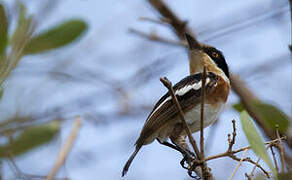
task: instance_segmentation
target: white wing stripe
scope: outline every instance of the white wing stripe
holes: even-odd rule
[[[147,120],[147,122],[149,118],[150,119],[153,114],[164,104],[168,101],[172,99],[171,96],[168,96],[157,108],[153,111]]]
[[[185,94],[191,90],[191,89],[198,90],[201,88],[202,82],[203,81],[199,81],[199,82],[185,86],[186,87],[182,87],[182,88],[175,91],[175,95],[181,96]],[[168,96],[157,108],[153,111],[147,120],[151,118],[156,111],[160,108],[168,101],[172,99],[171,96]],[[206,85],[210,82],[210,78],[206,78],[206,82],[205,85]]]
[[[200,89],[202,85],[202,81],[199,81],[199,82],[192,84],[186,86],[181,88],[182,89],[178,89],[175,93],[175,95],[181,96],[185,94],[191,90],[191,89],[198,90]],[[210,78],[207,78],[206,81],[205,85],[206,85],[210,82]]]

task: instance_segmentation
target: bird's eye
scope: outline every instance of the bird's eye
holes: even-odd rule
[[[216,52],[212,52],[212,56],[216,58],[220,57],[218,56],[220,55]]]

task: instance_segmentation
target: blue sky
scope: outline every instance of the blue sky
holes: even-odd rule
[[[51,12],[47,15],[39,18],[39,32],[55,24],[71,18],[82,18],[88,23],[89,29],[85,36],[79,41],[67,47],[41,55],[25,57],[5,84],[5,93],[0,104],[1,113],[1,120],[17,114],[41,114],[55,109],[59,110],[65,119],[61,133],[57,140],[49,144],[16,159],[17,164],[24,172],[41,175],[47,174],[52,166],[61,145],[69,133],[73,123],[73,116],[80,115],[83,119],[83,125],[76,143],[58,177],[66,176],[72,179],[120,179],[121,170],[129,155],[134,150],[133,145],[153,104],[167,91],[160,82],[159,77],[166,76],[173,82],[177,82],[188,74],[188,59],[186,51],[181,48],[153,42],[141,38],[128,32],[128,28],[134,28],[146,32],[154,32],[164,37],[176,40],[175,36],[168,27],[140,21],[138,17],[146,17],[157,18],[157,13],[144,1],[122,1],[64,0],[58,2]],[[210,0],[200,1],[168,1],[169,6],[182,18],[188,20],[188,24],[198,35],[199,40],[214,46],[223,51],[231,71],[240,75],[255,94],[265,101],[274,104],[291,116],[292,110],[291,98],[292,87],[291,57],[287,46],[291,41],[291,29],[288,2],[284,1],[254,1],[250,0],[229,2],[221,0],[215,2]],[[186,179],[187,175],[186,171],[179,166],[181,155],[156,143],[144,147],[134,161],[125,179],[152,179]],[[231,105],[239,100],[232,91],[225,109],[216,128],[207,128],[206,134],[214,133],[212,146],[207,150],[208,155],[225,151],[227,146],[226,136],[232,129],[231,120],[236,118],[238,129],[238,139],[235,148],[249,145],[240,127],[239,117],[237,113],[231,109]],[[126,117],[121,116],[116,119],[102,120],[98,115],[120,111],[120,103],[107,85],[101,82],[102,78],[109,78],[124,83],[129,96],[130,108],[143,104],[147,105],[146,109],[137,115]],[[128,81],[138,69],[157,61],[167,66],[151,80],[144,84],[132,85],[134,81]],[[238,163],[228,159],[221,159],[209,162],[213,172],[220,179],[226,179]],[[250,172],[252,167],[244,163],[237,173],[234,179],[241,179],[245,172]],[[40,3],[35,1],[26,1],[32,14],[38,12]],[[11,177],[12,173],[8,164],[4,164],[5,172],[5,177]],[[69,81],[62,80],[61,72],[75,77]],[[255,158],[250,151],[248,155]],[[194,134],[197,139],[199,134]]]

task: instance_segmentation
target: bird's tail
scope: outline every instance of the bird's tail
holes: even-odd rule
[[[126,163],[123,169],[122,173],[122,177],[126,174],[133,160],[139,151],[142,146],[139,146],[137,145],[134,152],[132,154]]]

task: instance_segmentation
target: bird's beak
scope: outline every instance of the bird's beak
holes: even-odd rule
[[[187,39],[188,45],[190,50],[196,50],[194,49],[198,50],[201,49],[201,45],[200,44],[197,40],[187,33],[185,33],[186,41]]]
[[[188,43],[189,49],[189,55],[190,69],[190,73],[193,74],[198,72],[202,72],[204,61],[204,52],[202,51],[202,47],[198,41],[190,35],[186,33],[185,32],[185,36]]]

